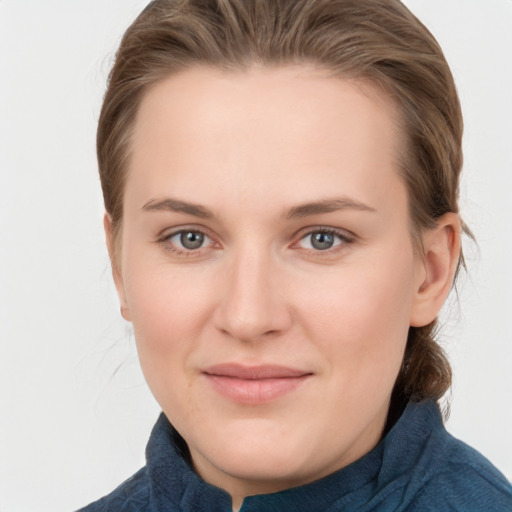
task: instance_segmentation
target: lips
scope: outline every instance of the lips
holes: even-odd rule
[[[210,367],[203,371],[203,374],[215,391],[224,397],[241,404],[255,405],[267,403],[277,399],[293,391],[312,376],[311,372],[283,366],[273,365],[247,366],[236,364],[223,364]]]

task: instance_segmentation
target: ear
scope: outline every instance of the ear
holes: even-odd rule
[[[116,241],[114,238],[112,219],[108,213],[105,213],[103,221],[107,248],[111,264],[113,278],[119,298],[121,314],[125,320],[129,321],[131,320],[128,306],[126,299],[125,290],[122,275],[119,257],[119,247],[116,247]]]
[[[425,326],[434,320],[438,315],[451,289],[461,250],[461,229],[459,216],[455,213],[447,213],[438,219],[436,228],[426,231],[422,237],[423,245],[423,253],[418,268],[415,293],[411,310],[410,325],[416,327]]]

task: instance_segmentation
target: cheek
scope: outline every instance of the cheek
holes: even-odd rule
[[[140,253],[134,248],[124,262],[125,276],[124,283],[127,302],[133,327],[141,366],[152,391],[157,395],[159,388],[168,386],[168,381],[172,378],[174,383],[187,377],[186,372],[190,354],[194,351],[200,339],[206,321],[211,315],[208,294],[209,287],[205,281],[205,276],[198,270],[191,279],[191,273],[161,262],[162,258]]]
[[[187,390],[191,389],[195,376],[191,362],[201,336],[204,315],[201,310],[201,294],[191,286],[175,276],[162,274],[153,275],[146,272],[139,279],[133,274],[130,280],[130,290],[132,321],[140,365],[149,388],[157,401],[175,425],[180,425],[190,417],[195,418],[200,414],[196,402],[187,400]]]
[[[151,348],[165,350],[165,345],[172,345],[173,340],[178,340],[189,337],[201,326],[205,313],[204,309],[205,297],[204,293],[196,282],[191,282],[176,275],[172,271],[168,273],[164,272],[152,274],[148,272],[143,272],[138,276],[132,275],[127,285],[127,298],[134,328],[140,332],[140,338],[145,344],[152,345]]]
[[[311,335],[316,338],[323,351],[329,353],[333,373],[338,373],[343,380],[351,379],[351,388],[359,382],[363,392],[370,381],[392,384],[400,366],[405,348],[409,326],[409,319],[414,287],[414,269],[412,256],[391,254],[387,257],[372,258],[372,263],[361,260],[356,264],[350,265],[325,277],[325,283],[317,281],[312,289],[317,290],[302,306],[303,310],[308,312],[307,325]]]

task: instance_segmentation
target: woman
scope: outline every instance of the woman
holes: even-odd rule
[[[99,122],[98,157],[106,210],[105,230],[123,317],[133,324],[141,366],[150,388],[163,410],[147,447],[147,466],[110,495],[82,510],[220,511],[225,510],[512,510],[512,487],[485,458],[445,432],[437,403],[450,386],[451,368],[434,338],[436,319],[463,261],[459,237],[465,228],[458,214],[458,187],[461,164],[462,117],[454,83],[439,46],[422,24],[397,0],[218,0],[152,1],[125,34],[112,71]]]

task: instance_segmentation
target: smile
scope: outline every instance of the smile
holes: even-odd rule
[[[211,367],[205,370],[203,374],[216,392],[237,403],[252,405],[257,405],[270,402],[294,390],[310,377],[312,373],[301,370],[280,366],[269,365],[248,367],[236,364],[224,364]]]

